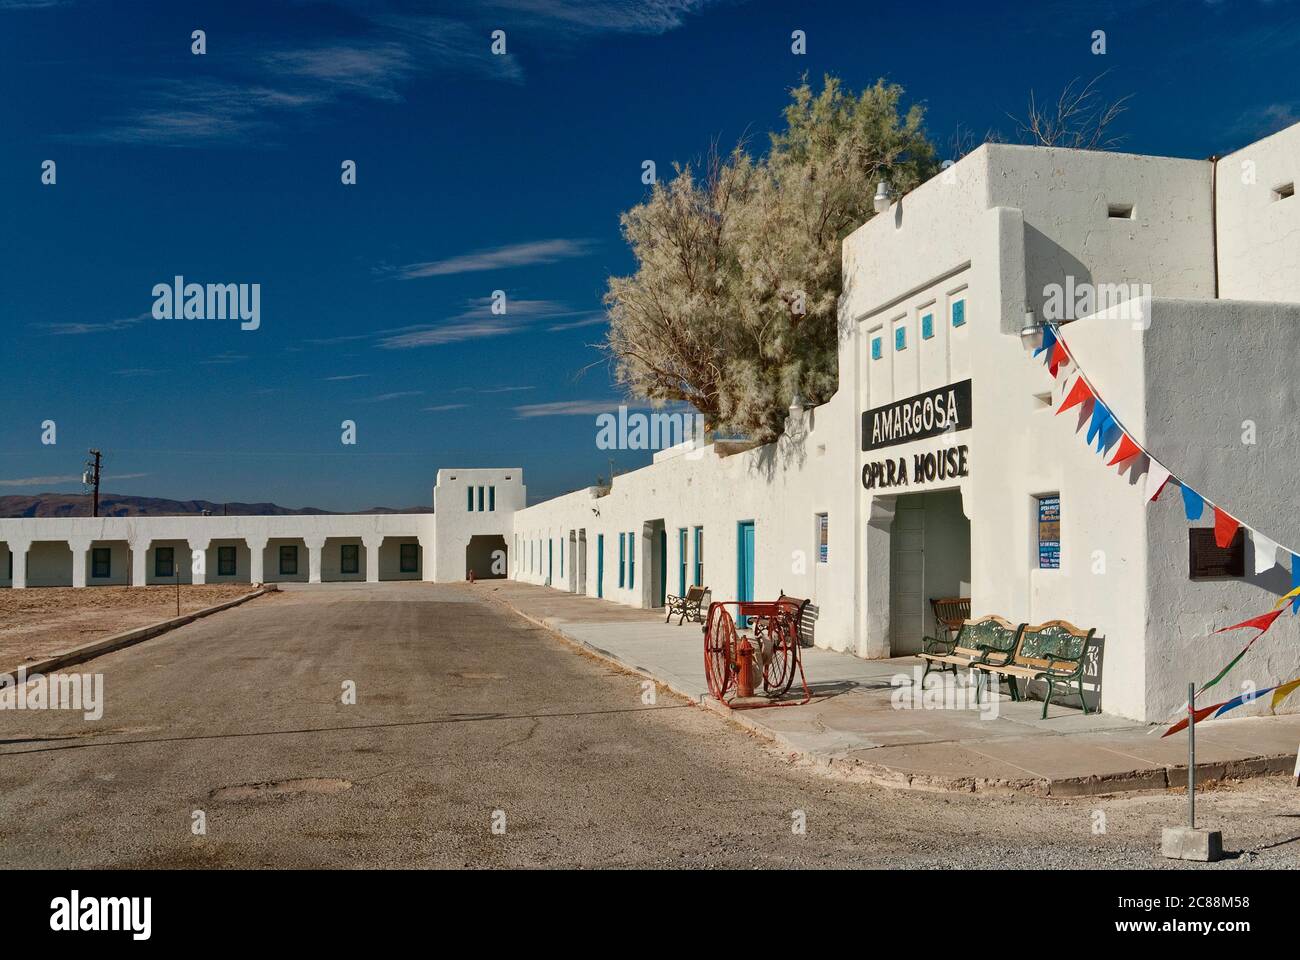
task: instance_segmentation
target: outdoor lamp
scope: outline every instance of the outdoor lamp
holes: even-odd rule
[[[882,213],[886,211],[890,204],[890,193],[888,183],[882,180],[878,184],[877,191],[873,199],[874,204],[874,208],[877,213]]]
[[[1022,343],[1025,347],[1030,348],[1037,346],[1040,341],[1043,330],[1043,324],[1035,317],[1035,313],[1031,310],[1025,312],[1024,324],[1020,332]]]

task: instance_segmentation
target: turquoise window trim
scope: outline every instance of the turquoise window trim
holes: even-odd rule
[[[872,338],[871,347],[871,357],[873,360],[877,360],[881,359],[883,351],[882,344],[882,338],[878,336]]]
[[[619,533],[619,573],[618,584],[619,588],[624,588],[626,580],[626,550],[625,533]]]
[[[965,298],[961,298],[953,301],[951,306],[952,318],[952,325],[955,327],[963,326],[966,322],[965,311]]]
[[[902,351],[906,349],[906,328],[902,326],[896,328],[894,332],[895,348],[896,351]]]
[[[930,339],[934,337],[933,313],[925,313],[921,319],[921,334],[923,339]]]

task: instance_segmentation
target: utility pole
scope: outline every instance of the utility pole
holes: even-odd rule
[[[92,449],[88,452],[93,459],[87,461],[83,481],[87,485],[93,485],[92,517],[98,517],[99,496],[102,460],[102,452],[96,449]]]

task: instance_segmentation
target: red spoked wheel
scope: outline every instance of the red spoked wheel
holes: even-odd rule
[[[734,620],[721,603],[713,603],[710,608],[704,633],[704,655],[706,679],[711,694],[718,700],[723,700],[730,687],[736,681],[733,666],[738,637]]]
[[[792,683],[799,654],[798,638],[789,617],[779,614],[766,621],[766,634],[762,641],[765,658],[763,676],[764,692],[773,697],[783,696],[789,689]]]

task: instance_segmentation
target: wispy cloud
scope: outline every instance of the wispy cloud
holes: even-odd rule
[[[128,329],[138,325],[150,317],[150,312],[144,312],[135,316],[105,321],[40,323],[36,325],[39,329],[43,329],[53,335],[77,335],[108,332],[115,332]]]
[[[547,328],[548,332],[556,332],[598,325],[605,323],[607,319],[603,312],[595,312],[584,316],[576,320],[553,325]]]
[[[421,410],[428,412],[443,412],[467,408],[468,404],[445,404],[425,407]]]
[[[464,312],[441,323],[400,328],[381,334],[377,345],[384,349],[409,349],[418,347],[433,346],[506,335],[528,329],[540,321],[577,315],[564,304],[553,301],[520,299],[508,301],[506,314],[493,314],[491,298],[479,298]]]
[[[556,238],[485,249],[440,260],[409,264],[396,268],[400,279],[414,279],[545,264],[586,256],[594,246],[592,241]]]
[[[620,404],[628,407],[627,401],[611,400],[577,400],[573,401],[562,401],[516,406],[514,410],[518,417],[525,419],[558,416],[594,415],[605,413],[616,413]]]
[[[0,479],[0,486],[13,487],[51,486],[82,483],[82,477],[78,475],[67,475],[63,476],[43,476],[7,479]],[[143,478],[151,475],[148,473],[133,473],[107,476],[101,478],[102,482]]]
[[[424,391],[420,390],[412,390],[410,391],[397,391],[380,394],[358,400],[357,402],[369,404],[385,402],[396,399],[422,395]]]
[[[370,376],[369,374],[361,373],[356,374],[338,375],[322,378],[326,382],[334,382],[349,381],[357,379],[366,378]]]
[[[200,361],[201,364],[216,365],[224,365],[231,364],[248,359],[248,355],[239,354],[228,351]]]
[[[457,388],[456,392],[471,392],[481,394],[498,394],[529,391],[536,389],[536,387],[531,385],[517,385],[513,386],[501,386],[484,388],[476,387],[465,387]]]

